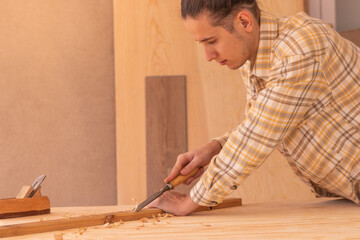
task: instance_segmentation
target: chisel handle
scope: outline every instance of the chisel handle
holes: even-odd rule
[[[184,182],[188,179],[196,174],[199,169],[199,167],[197,167],[193,169],[190,173],[186,175],[182,175],[180,174],[171,181],[168,183],[171,185],[171,189],[173,189],[177,186]]]

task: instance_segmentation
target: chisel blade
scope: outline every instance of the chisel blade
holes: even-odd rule
[[[166,186],[165,184],[165,188],[164,186],[160,191],[155,193],[148,198],[143,202],[140,204],[134,209],[133,208],[133,212],[138,212],[150,203],[160,196],[165,192],[169,190],[171,190],[171,186],[167,184]]]

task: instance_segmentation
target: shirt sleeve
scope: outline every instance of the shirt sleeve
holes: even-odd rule
[[[231,132],[226,132],[225,134],[219,137],[212,139],[213,140],[214,140],[220,143],[221,147],[225,147],[224,146],[227,141],[229,136],[230,136]]]
[[[276,147],[287,135],[293,131],[302,120],[305,114],[316,100],[320,93],[322,88],[326,86],[319,64],[314,58],[301,55],[296,55],[280,59],[275,57],[271,68],[268,81],[265,88],[259,92],[249,111],[245,120],[235,130],[230,133],[219,154],[212,159],[208,167],[197,184],[190,190],[190,196],[195,203],[205,206],[213,206],[219,203],[250,175],[254,170],[258,168]]]

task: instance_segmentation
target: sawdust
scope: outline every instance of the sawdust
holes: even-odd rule
[[[120,221],[112,223],[106,223],[101,227],[108,228],[114,228],[119,226],[125,223],[121,220]]]
[[[118,226],[122,225],[123,224],[125,223],[121,220],[117,222],[115,222],[113,223],[115,227]]]
[[[142,218],[139,220],[142,224],[136,227],[136,230],[138,230],[143,227],[145,227],[145,223],[152,223],[152,225],[155,225],[163,220],[174,216],[173,214],[165,213],[159,213],[157,216],[153,215],[151,220],[150,222],[148,218]],[[172,224],[171,222],[167,221],[166,223],[168,224]]]
[[[87,230],[87,228],[85,227],[81,228],[79,228],[77,233],[80,235],[84,235],[82,234],[85,233]]]

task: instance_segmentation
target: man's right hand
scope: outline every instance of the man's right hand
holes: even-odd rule
[[[204,166],[208,165],[213,157],[219,153],[222,147],[221,147],[220,143],[214,140],[203,146],[199,148],[179,155],[173,168],[171,172],[168,177],[163,182],[168,182],[174,179],[177,175],[182,174],[180,175],[185,175],[191,172],[195,167],[200,167],[199,171],[195,175],[183,183],[188,185],[195,179],[202,175],[204,171]]]

